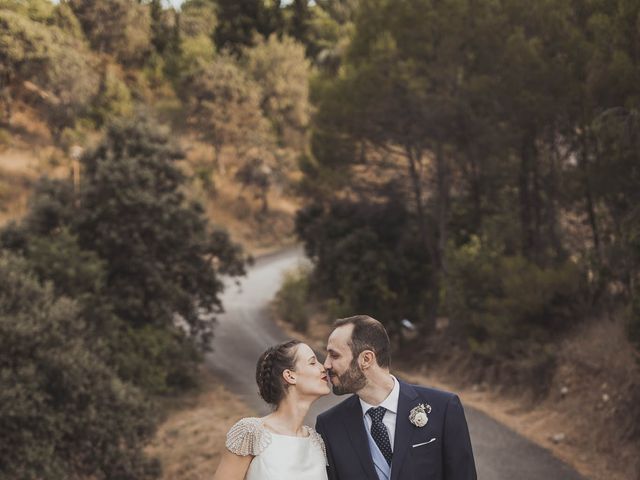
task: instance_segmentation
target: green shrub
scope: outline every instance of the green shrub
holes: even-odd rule
[[[144,456],[143,448],[153,434],[154,422],[151,407],[138,390],[122,382],[85,341],[86,325],[80,320],[76,303],[64,298],[57,298],[50,286],[43,287],[29,272],[26,263],[16,257],[5,254],[0,257],[0,386],[0,478],[56,480],[62,478],[115,478],[132,480],[155,478],[159,472],[157,464]]]
[[[466,338],[473,352],[492,359],[517,357],[533,345],[543,346],[559,331],[567,328],[574,322],[581,305],[582,277],[577,265],[569,261],[554,267],[542,268],[520,256],[506,256],[482,244],[477,237],[470,242],[450,254],[450,269],[444,293],[446,308],[453,324]]]
[[[106,65],[102,73],[100,84],[100,90],[98,96],[92,104],[90,115],[97,125],[102,125],[114,119],[121,117],[128,117],[132,115],[134,110],[131,92],[123,80],[119,78],[115,65]]]
[[[308,327],[308,314],[306,307],[309,300],[309,275],[310,273],[308,268],[300,268],[286,273],[281,287],[276,296],[276,305],[277,311],[280,317],[287,322],[292,324],[298,331],[305,332]]]
[[[114,333],[110,342],[114,364],[120,377],[125,380],[133,382],[147,392],[160,395],[179,392],[197,385],[196,368],[202,357],[191,341],[179,329],[163,328],[149,325],[137,328],[123,323],[118,332]]]
[[[398,198],[399,192],[390,191],[387,198],[373,204],[367,201],[335,200],[328,205],[312,204],[300,210],[296,218],[296,231],[305,244],[306,253],[314,261],[314,269],[310,280],[314,294],[319,299],[330,301],[330,308],[335,312],[356,312],[369,314],[383,322],[392,336],[398,333],[400,320],[407,317],[420,326],[426,326],[429,307],[437,294],[431,283],[431,262],[407,209]]]

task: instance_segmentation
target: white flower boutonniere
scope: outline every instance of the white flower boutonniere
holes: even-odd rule
[[[418,427],[423,427],[427,424],[428,420],[428,416],[427,415],[431,413],[431,406],[428,404],[419,404],[410,411],[409,419],[412,424]]]

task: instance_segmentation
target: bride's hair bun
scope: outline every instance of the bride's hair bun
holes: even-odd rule
[[[269,404],[276,406],[281,402],[285,395],[288,385],[281,374],[286,370],[293,370],[295,365],[295,347],[302,342],[296,340],[292,340],[269,348],[259,357],[256,368],[256,381],[258,385],[260,396]]]

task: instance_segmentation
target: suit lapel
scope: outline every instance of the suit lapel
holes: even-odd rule
[[[420,403],[418,396],[413,387],[400,381],[400,392],[399,396],[394,439],[394,446],[391,476],[391,480],[397,480],[411,441],[410,440],[416,428],[409,422],[409,414],[412,409]]]
[[[346,409],[346,415],[345,424],[348,434],[361,463],[368,476],[373,480],[377,480],[377,476],[369,448],[369,444],[363,418],[362,409],[358,397],[354,395]]]

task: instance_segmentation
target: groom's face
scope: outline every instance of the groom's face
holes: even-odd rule
[[[327,348],[327,357],[324,364],[325,369],[329,372],[329,376],[334,394],[339,395],[359,392],[366,384],[366,378],[359,365],[357,357],[354,357],[350,346],[351,334],[353,329],[353,325],[345,325],[334,330],[329,338]]]

